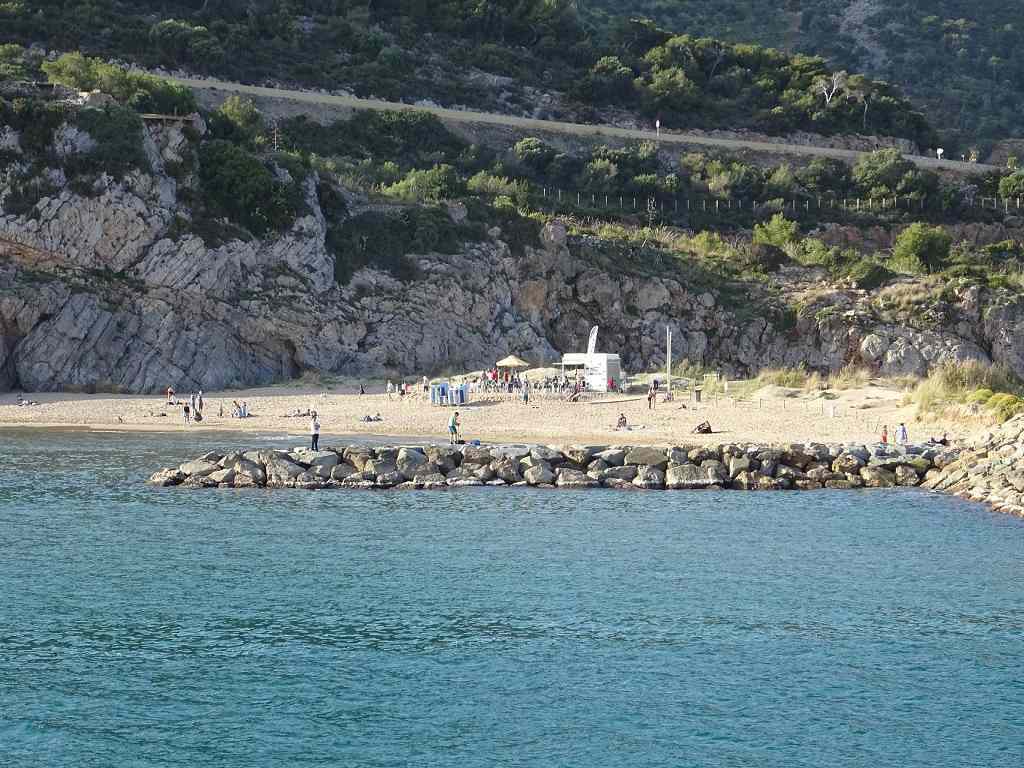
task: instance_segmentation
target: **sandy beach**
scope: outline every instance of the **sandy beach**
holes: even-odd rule
[[[673,402],[659,401],[649,410],[645,395],[602,395],[576,404],[535,394],[529,406],[508,395],[480,395],[459,409],[464,438],[493,443],[676,445],[712,444],[745,441],[770,442],[877,442],[881,425],[889,424],[890,435],[901,420],[907,424],[912,441],[947,432],[951,438],[967,437],[972,425],[961,422],[917,421],[914,407],[903,405],[904,393],[875,383],[861,388],[825,393],[769,387],[743,394],[707,395],[697,404],[690,393],[677,394]],[[300,443],[308,433],[309,418],[287,415],[312,409],[318,411],[323,431],[322,445],[350,436],[382,436],[445,440],[450,409],[431,405],[420,393],[404,398],[382,394],[384,387],[375,383],[361,396],[356,387],[340,385],[326,390],[299,386],[279,386],[241,391],[205,393],[204,422],[186,426],[180,408],[168,405],[164,397],[97,394],[26,394],[37,405],[17,406],[15,393],[0,395],[0,428],[72,428],[160,432],[213,431],[258,433],[265,436],[292,436]],[[251,418],[231,418],[232,401],[246,401]],[[693,427],[707,420],[715,431],[709,435],[692,434]],[[619,415],[624,414],[631,428],[625,430],[614,429]],[[360,419],[380,414],[381,420],[368,424]]]

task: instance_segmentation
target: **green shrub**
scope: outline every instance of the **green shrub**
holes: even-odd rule
[[[986,403],[986,408],[993,416],[998,423],[1004,422],[1010,419],[1024,411],[1024,401],[1015,395],[1007,393],[997,393],[990,398]]]
[[[1006,199],[1014,199],[1024,197],[1024,171],[1017,171],[1001,179],[998,187],[1000,196]]]
[[[335,256],[335,280],[342,285],[348,284],[355,272],[368,265],[385,271],[402,280],[412,280],[416,275],[415,264],[407,255],[435,251],[453,253],[462,245],[462,233],[442,209],[417,209],[394,215],[378,212],[367,212],[338,223],[328,223],[327,249]]]
[[[55,131],[72,117],[74,110],[65,104],[40,101],[33,99],[18,98],[11,101],[0,100],[0,124],[10,126],[20,133],[19,141],[22,149],[27,155],[40,157],[48,155],[51,151]]]
[[[853,264],[843,273],[843,277],[851,282],[857,288],[863,290],[874,290],[882,287],[887,284],[895,277],[894,273],[878,262],[873,260],[864,259]]]
[[[57,61],[43,63],[42,68],[51,82],[86,91],[98,90],[115,98],[123,105],[131,107],[141,112],[153,112],[184,115],[196,111],[197,105],[192,90],[147,74],[130,71],[97,58],[88,58],[77,52],[62,55]]]
[[[891,264],[895,270],[913,274],[933,273],[941,270],[949,258],[952,241],[951,237],[940,227],[931,227],[922,223],[914,223],[901,232],[896,239]]]
[[[409,202],[438,202],[458,197],[463,191],[462,183],[453,167],[447,164],[436,165],[428,170],[412,170],[402,180],[383,189],[383,194]]]
[[[995,395],[991,389],[982,388],[974,391],[969,394],[966,399],[966,402],[973,404],[985,404]]]
[[[131,169],[151,170],[143,145],[143,122],[137,113],[126,108],[113,106],[102,109],[83,109],[78,113],[77,125],[96,142],[96,147],[86,155],[69,157],[66,161],[67,170],[74,172],[107,172],[118,178]]]
[[[470,178],[467,184],[468,191],[477,195],[494,198],[501,196],[507,197],[519,206],[526,206],[529,201],[529,190],[526,181],[517,181],[504,177],[494,176],[482,170]]]
[[[770,245],[781,248],[797,240],[799,232],[799,226],[796,222],[788,220],[782,213],[776,213],[767,223],[755,225],[753,239],[754,243]]]
[[[199,174],[204,195],[214,212],[227,216],[256,235],[261,235],[273,230],[284,230],[292,224],[303,202],[301,187],[297,179],[288,184],[277,181],[272,173],[261,160],[244,149],[223,140],[213,140],[202,145],[199,152],[200,168]]]

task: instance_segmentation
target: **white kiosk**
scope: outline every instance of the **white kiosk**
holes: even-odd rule
[[[591,330],[587,353],[570,353],[563,355],[561,366],[565,375],[565,371],[581,371],[589,391],[605,392],[609,391],[609,380],[614,380],[616,387],[622,388],[622,375],[620,357],[616,354],[596,353],[596,346],[598,327],[594,326]]]

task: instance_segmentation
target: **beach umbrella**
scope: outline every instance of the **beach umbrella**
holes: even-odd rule
[[[530,367],[530,364],[522,359],[515,355],[511,355],[496,363],[496,368],[513,369],[526,369]]]

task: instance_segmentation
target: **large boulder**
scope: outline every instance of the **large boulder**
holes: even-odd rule
[[[590,477],[583,472],[575,469],[561,468],[557,470],[555,483],[557,487],[562,488],[576,489],[591,488],[600,486],[600,482]]]
[[[226,486],[233,486],[236,473],[233,468],[225,468],[210,474],[208,477],[219,485]]]
[[[671,447],[668,450],[666,455],[670,464],[684,464],[691,463],[686,449],[678,447]]]
[[[723,482],[721,464],[717,462],[717,466],[699,466],[694,464],[676,465],[669,467],[665,476],[665,488],[672,490],[684,490],[703,489],[718,485]]]
[[[424,453],[416,449],[410,448],[403,448],[398,451],[396,462],[396,468],[406,479],[410,480],[418,474],[424,473],[430,465]]]
[[[489,465],[493,459],[491,452],[488,448],[477,446],[468,445],[463,447],[462,452],[463,457],[462,464],[479,465],[477,466]]]
[[[276,456],[269,461],[266,466],[267,485],[273,487],[289,487],[294,485],[294,479],[305,472],[305,468],[281,456]]]
[[[181,464],[178,469],[186,476],[200,478],[211,474],[221,468],[217,462],[202,459],[198,459]]]
[[[565,462],[565,457],[562,452],[554,448],[547,446],[533,446],[530,451],[530,456],[534,461],[545,462],[553,467]]]
[[[832,464],[832,469],[838,473],[859,473],[859,470],[865,465],[866,461],[859,456],[851,452],[845,451],[838,456]]]
[[[343,481],[351,475],[356,474],[357,470],[351,465],[346,463],[344,464],[339,464],[332,468],[330,478],[332,481],[339,482]]]
[[[665,475],[661,468],[654,465],[638,465],[637,474],[633,481],[633,485],[638,488],[649,490],[657,490],[665,488]]]
[[[264,469],[261,465],[247,459],[243,458],[234,463],[233,468],[236,474],[236,487],[238,484],[238,478],[243,476],[248,478],[256,485],[262,485],[266,483],[266,473]]]
[[[160,469],[150,477],[148,482],[152,485],[159,487],[166,487],[179,485],[186,479],[187,475],[177,468]]]
[[[446,474],[460,465],[462,460],[462,455],[460,451],[453,447],[443,446],[429,446],[426,450],[426,456],[430,462],[437,466],[442,473]]]
[[[492,462],[491,468],[494,473],[495,477],[502,480],[508,484],[513,484],[522,480],[518,461],[510,457],[501,457]]]
[[[494,480],[496,476],[494,471],[491,469],[490,464],[478,465],[474,464],[464,465],[462,466],[471,470],[474,478],[486,483]]]
[[[668,465],[668,458],[666,450],[662,448],[644,447],[636,447],[629,450],[624,459],[625,465],[645,466],[663,469]]]
[[[738,473],[732,480],[733,487],[739,490],[756,490],[760,489],[761,474],[757,471],[744,470]]]
[[[786,465],[802,470],[818,458],[816,452],[812,449],[802,444],[789,444],[783,447],[781,462]],[[827,448],[825,455],[827,459]]]
[[[909,487],[917,486],[920,482],[918,473],[914,469],[909,466],[901,465],[896,468],[895,475],[896,484],[900,486]]]
[[[613,466],[604,471],[601,480],[620,480],[624,482],[631,483],[636,477],[638,473],[638,467],[635,465],[625,465],[621,466]]]
[[[495,460],[508,459],[517,463],[530,454],[530,450],[529,446],[523,445],[506,445],[502,446],[491,446],[490,453]]]
[[[567,460],[572,463],[581,466],[587,466],[598,453],[605,450],[605,446],[587,446],[575,445],[565,449],[564,454]]]
[[[729,468],[728,472],[731,479],[737,478],[743,472],[748,472],[751,468],[751,457],[745,456],[732,456],[729,460]]]
[[[610,448],[606,450],[598,452],[594,457],[601,459],[611,466],[621,466],[625,463],[625,458],[628,452],[625,448]]]
[[[397,472],[397,466],[394,460],[387,458],[374,458],[367,462],[363,468],[363,472],[368,472],[378,476],[391,474]]]
[[[699,446],[689,451],[687,456],[689,461],[698,465],[707,460],[718,460],[721,456],[720,450],[716,447],[708,446]]]
[[[304,461],[310,468],[319,467],[332,468],[340,463],[341,459],[339,455],[333,451],[318,451],[316,452],[310,451],[305,453],[303,457]]]
[[[859,473],[864,482],[865,486],[871,488],[891,488],[895,486],[896,482],[896,477],[894,473],[886,469],[875,466],[867,466],[860,469]]]
[[[343,456],[345,461],[355,467],[358,471],[362,471],[366,464],[374,458],[372,452],[367,449],[360,448],[356,449],[349,448],[345,450]]]
[[[549,465],[545,463],[540,463],[529,468],[524,472],[523,476],[526,482],[531,486],[546,485],[552,484],[555,480],[555,476]]]

